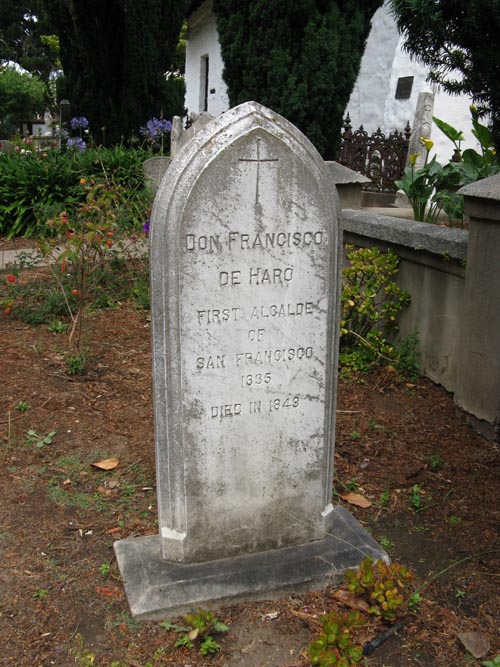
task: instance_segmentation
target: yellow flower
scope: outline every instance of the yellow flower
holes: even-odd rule
[[[434,143],[431,139],[427,139],[423,137],[421,137],[420,140],[421,142],[425,147],[428,153],[431,150],[434,144]]]
[[[419,153],[414,153],[416,154],[412,154],[409,156],[409,160],[411,165],[415,165],[418,157],[419,155]]]

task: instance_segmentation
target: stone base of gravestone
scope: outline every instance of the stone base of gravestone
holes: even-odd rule
[[[338,583],[347,569],[355,568],[365,556],[388,562],[388,555],[346,510],[337,505],[334,510],[333,531],[323,539],[302,545],[208,562],[184,564],[165,561],[161,556],[159,536],[153,536],[121,540],[114,545],[116,557],[123,580],[132,616],[139,620],[158,620],[172,618],[202,606],[220,606],[244,600],[261,600],[275,598],[282,594],[303,592]]]

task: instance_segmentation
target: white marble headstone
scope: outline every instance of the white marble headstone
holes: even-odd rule
[[[331,504],[336,386],[340,235],[337,197],[324,163],[312,144],[288,121],[254,102],[239,106],[208,123],[177,154],[156,196],[151,222],[151,304],[159,535],[115,542],[115,550],[134,618],[162,618],[206,603],[268,596],[271,592],[311,588],[359,563],[364,555],[387,556],[346,511]]]
[[[336,316],[339,236],[337,202],[323,162],[309,141],[290,123],[255,103],[248,103],[224,114],[201,131],[172,164],[157,198],[152,217],[151,240],[153,351],[160,526],[163,558],[171,560],[200,561],[299,544],[320,538],[329,527],[333,447]]]

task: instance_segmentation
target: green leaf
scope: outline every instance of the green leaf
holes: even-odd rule
[[[433,116],[433,121],[435,124],[445,135],[448,138],[453,142],[463,141],[464,137],[462,131],[457,130],[452,126],[445,122]]]
[[[220,621],[216,619],[213,623],[213,630],[216,632],[221,633],[229,631],[229,627]]]

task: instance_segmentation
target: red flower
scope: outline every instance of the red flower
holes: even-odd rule
[[[16,277],[12,274],[7,276],[7,281],[10,283],[14,283],[16,281]]]
[[[10,315],[11,310],[11,309],[12,308],[8,307],[4,309],[4,313],[8,315],[9,313]]]
[[[105,242],[108,247],[110,247],[114,244],[113,243],[112,241],[108,239],[109,240],[105,240],[107,241]]]
[[[72,292],[73,295],[77,295],[78,294],[78,290],[77,289],[73,289]]]

